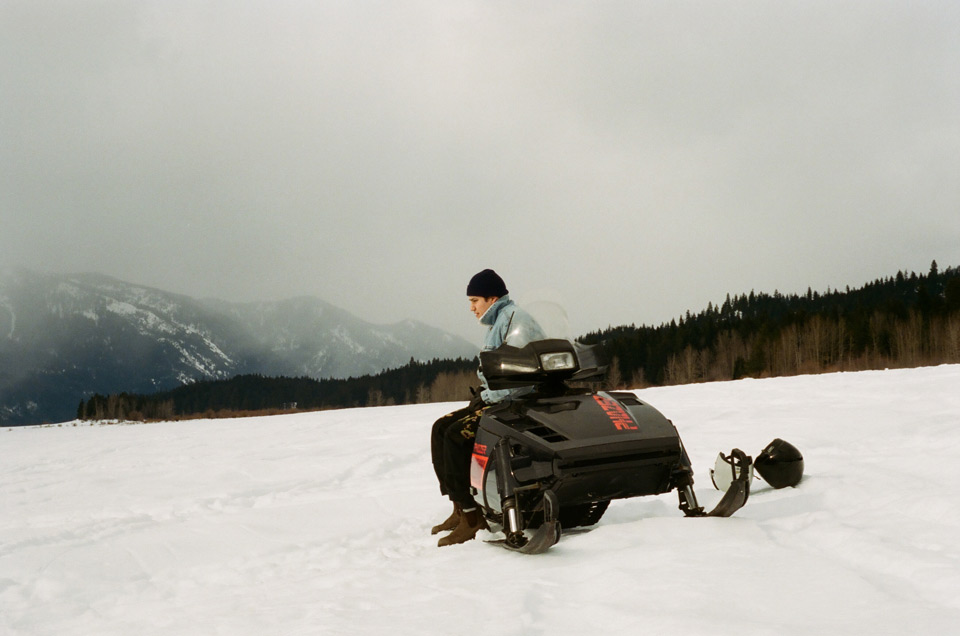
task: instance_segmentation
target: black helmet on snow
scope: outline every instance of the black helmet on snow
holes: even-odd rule
[[[777,489],[789,486],[796,486],[802,478],[804,467],[804,460],[799,450],[791,444],[781,439],[777,438],[767,445],[754,462],[756,472],[768,483]]]

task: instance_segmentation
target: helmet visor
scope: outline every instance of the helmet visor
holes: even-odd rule
[[[743,468],[742,464],[736,461],[732,456],[728,456],[720,452],[717,457],[714,468],[710,470],[711,479],[716,489],[726,492],[730,486],[731,483],[739,477]],[[753,465],[752,462],[747,465],[747,480],[748,484],[752,483],[753,475]]]

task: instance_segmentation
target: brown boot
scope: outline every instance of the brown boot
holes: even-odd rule
[[[468,511],[462,511],[459,524],[450,534],[442,538],[438,542],[438,546],[441,547],[462,543],[474,539],[477,532],[482,529],[486,528],[486,524],[479,510],[475,508]]]
[[[461,515],[461,506],[455,503],[451,515],[444,521],[440,524],[432,527],[431,532],[432,536],[438,533],[455,529],[459,523]]]

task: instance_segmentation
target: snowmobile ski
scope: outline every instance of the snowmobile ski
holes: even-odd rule
[[[529,537],[522,533],[510,533],[505,529],[507,536],[503,539],[488,541],[501,547],[526,554],[539,554],[544,552],[559,541],[561,534],[561,528],[557,516],[557,497],[551,490],[546,490],[542,499],[542,505],[544,516],[544,521]]]
[[[558,542],[561,532],[559,522],[555,522],[545,523],[536,530],[531,537],[525,539],[522,545],[515,545],[506,539],[489,540],[487,542],[504,548],[509,550],[527,554],[539,554],[545,552],[551,547]]]
[[[716,517],[728,517],[744,506],[750,495],[750,469],[752,462],[752,458],[739,449],[734,448],[730,455],[734,462],[740,469],[736,479],[732,482],[721,500],[707,516]]]
[[[721,500],[710,512],[705,512],[703,508],[697,505],[695,496],[692,489],[692,482],[678,489],[680,500],[680,508],[686,516],[697,517],[730,517],[747,502],[750,491],[750,469],[752,462],[752,458],[739,449],[733,448],[730,454],[730,458],[738,469],[737,476],[731,483]]]

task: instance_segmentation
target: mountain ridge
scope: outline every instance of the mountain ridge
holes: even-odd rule
[[[128,282],[99,273],[53,274],[21,269],[0,271],[0,424],[7,425],[71,419],[79,401],[95,393],[152,392],[203,379],[223,379],[245,373],[332,378],[342,378],[378,372],[418,359],[474,357],[477,348],[465,340],[410,318],[390,325],[371,324],[322,299],[306,296],[271,302],[234,303],[217,299],[201,299]]]

